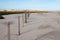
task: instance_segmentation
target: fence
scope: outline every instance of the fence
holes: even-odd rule
[[[3,21],[3,25],[7,25],[5,27],[0,29],[0,34],[2,34],[0,37],[3,39],[0,39],[1,40],[5,40],[4,37],[6,37],[1,33],[7,33],[4,35],[8,35],[7,36],[6,40],[12,40],[11,39],[11,24],[15,24],[14,23],[6,20],[8,22],[4,22]],[[18,16],[17,21],[18,19],[17,23],[18,21],[17,25],[18,24],[17,26],[18,30],[18,35],[21,35],[20,29],[21,25],[21,19],[22,17],[23,25],[22,25],[24,28],[24,23],[27,23],[27,19],[29,18],[30,14],[22,14],[22,16]],[[3,32],[1,32],[2,30],[3,29],[5,28],[6,31],[3,30]],[[3,26],[1,25],[2,23],[0,23],[1,28]],[[3,35],[3,37],[1,36]]]

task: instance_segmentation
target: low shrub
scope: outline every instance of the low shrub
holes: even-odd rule
[[[1,15],[0,14],[0,19],[4,19],[5,18]]]

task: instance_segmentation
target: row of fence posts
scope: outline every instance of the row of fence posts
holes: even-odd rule
[[[9,21],[7,25],[8,29],[8,40],[10,40],[11,36],[10,35],[10,23]],[[20,16],[18,16],[18,35],[20,35]],[[30,14],[28,13],[29,14],[25,13],[25,23],[27,23],[27,16],[29,19]]]

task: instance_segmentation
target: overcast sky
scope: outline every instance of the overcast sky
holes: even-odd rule
[[[22,9],[27,9],[31,10],[29,9],[38,10],[60,10],[60,0],[0,0],[0,10],[3,10],[8,9],[6,10],[13,9],[17,9],[21,10]]]

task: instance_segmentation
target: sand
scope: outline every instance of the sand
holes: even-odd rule
[[[23,17],[24,19],[24,14],[18,14],[8,15],[4,15],[5,19],[0,19],[0,40],[8,40],[8,39],[7,30],[8,32],[7,27],[7,22],[8,22],[12,23],[10,24],[10,28],[11,34],[10,32],[11,36],[11,40],[60,40],[60,30],[59,32],[60,28],[60,15],[57,14],[59,13],[44,13],[42,14],[32,13],[29,18],[28,21],[28,23],[24,23],[25,18],[24,20]],[[18,35],[18,16],[20,16],[20,29],[21,35]]]

